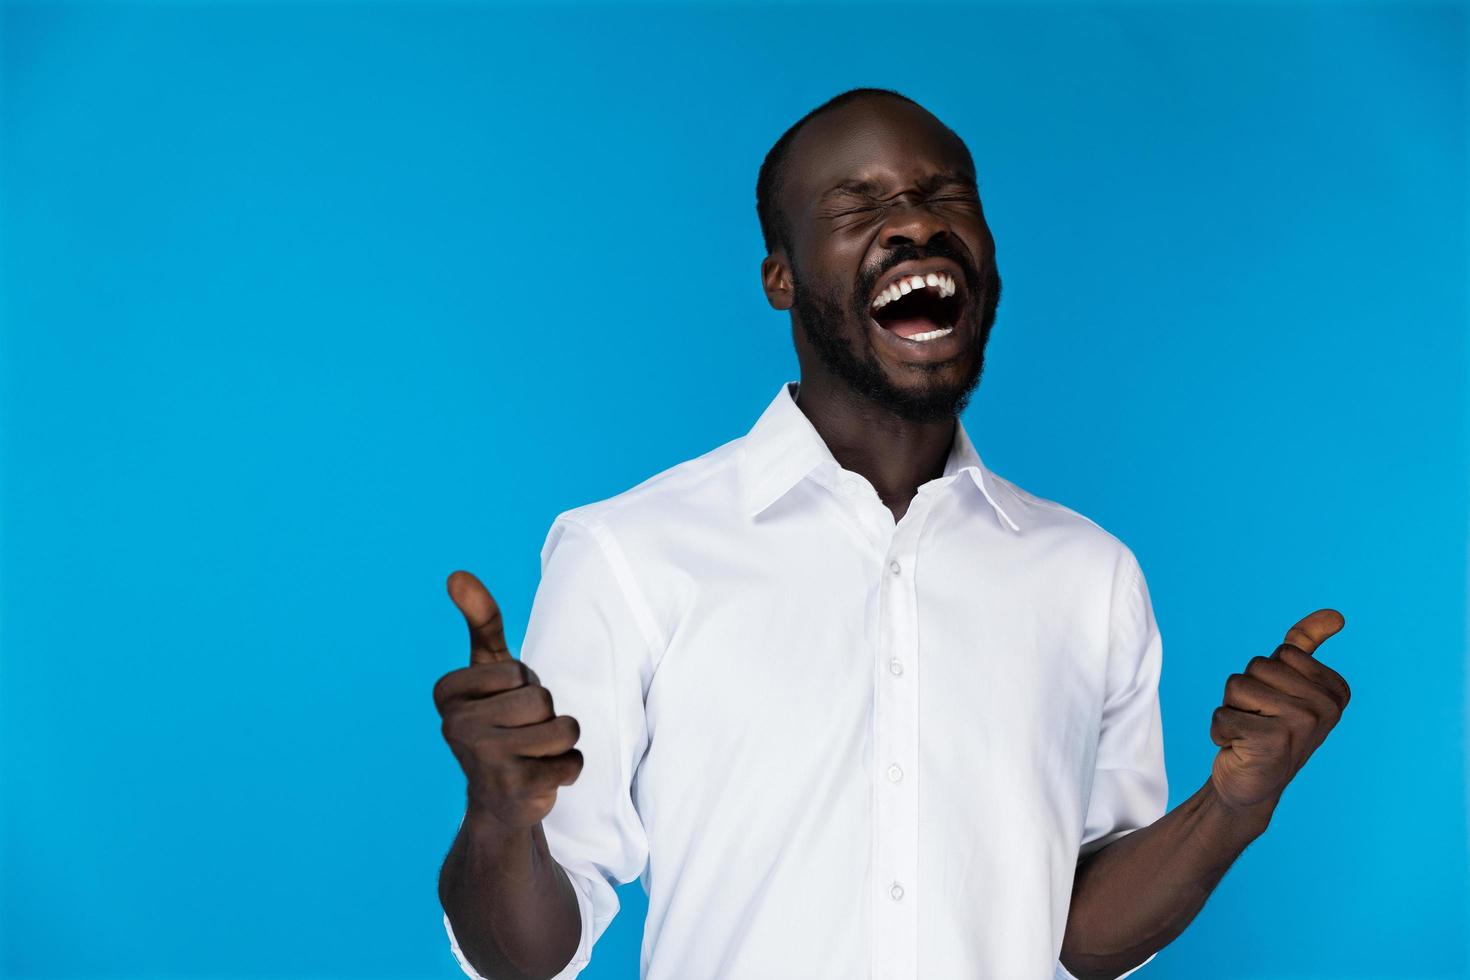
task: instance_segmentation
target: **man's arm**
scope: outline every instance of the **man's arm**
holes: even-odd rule
[[[497,604],[476,578],[463,571],[451,577],[450,592],[471,630],[471,665],[440,677],[433,696],[443,718],[442,733],[466,774],[468,809],[440,873],[439,894],[452,954],[467,975],[491,980],[579,976],[589,963],[595,942],[620,910],[616,884],[634,881],[648,865],[648,837],[631,795],[631,781],[649,745],[644,700],[659,642],[653,631],[656,619],[635,581],[621,575],[627,559],[604,526],[559,515],[541,551],[541,572],[519,660],[509,656]]]
[[[1208,782],[1199,791],[1151,825],[1128,834],[1079,861],[1061,954],[1062,965],[1079,980],[1110,980],[1135,967],[1176,938],[1195,917],[1229,867],[1249,843],[1265,831],[1275,805],[1251,812],[1236,812],[1223,805]]]
[[[468,814],[440,871],[439,896],[463,956],[487,980],[550,980],[572,959],[580,938],[580,919],[575,891],[565,871],[550,855],[541,825],[528,830],[503,828],[483,816]]]
[[[442,676],[434,687],[434,701],[443,718],[442,733],[467,775],[468,803],[466,815],[440,873],[439,895],[461,955],[485,980],[551,980],[573,959],[581,936],[581,917],[573,884],[549,851],[542,822],[556,801],[558,788],[576,782],[584,766],[582,753],[573,747],[581,733],[574,717],[555,714],[552,697],[529,666],[510,657],[498,604],[475,576],[459,571],[449,579],[450,595],[466,619],[471,639],[471,665]]]
[[[1062,965],[1080,980],[1111,980],[1140,964],[1183,932],[1238,855],[1265,830],[1287,784],[1337,722],[1351,695],[1343,677],[1313,657],[1318,645],[1343,627],[1343,616],[1329,608],[1312,613],[1293,627],[1271,657],[1254,657],[1243,674],[1232,675],[1226,685],[1224,704],[1216,709],[1211,728],[1212,739],[1220,748],[1209,781],[1186,801],[1149,826],[1131,832],[1079,862],[1061,954]]]

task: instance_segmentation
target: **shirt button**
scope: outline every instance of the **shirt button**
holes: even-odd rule
[[[903,770],[896,764],[892,764],[887,771],[887,775],[890,781],[897,782],[901,780],[903,776]]]
[[[904,890],[900,883],[894,882],[890,889],[890,895],[894,901],[898,901],[902,899],[904,892]]]
[[[901,564],[896,560],[891,560],[888,566],[891,573],[896,576],[901,573]]]
[[[901,661],[896,658],[890,659],[889,668],[890,673],[896,676],[903,674],[903,666]]]

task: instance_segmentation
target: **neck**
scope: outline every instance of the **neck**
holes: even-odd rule
[[[942,475],[956,432],[956,421],[953,417],[935,422],[915,422],[896,415],[891,410],[844,387],[813,378],[800,381],[796,402],[842,467],[866,477],[898,520],[902,518],[919,486]]]

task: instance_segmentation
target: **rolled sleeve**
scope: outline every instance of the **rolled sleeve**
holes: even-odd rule
[[[1067,970],[1059,961],[1056,966],[1053,980],[1079,980]],[[1118,975],[1114,980],[1119,980],[1132,974],[1146,966],[1158,953],[1154,953],[1138,965]]]
[[[654,620],[613,537],[603,525],[562,515],[553,524],[541,553],[542,576],[533,603],[520,659],[530,667],[551,695],[556,714],[576,717],[581,733],[575,747],[583,753],[584,768],[574,785],[559,787],[555,804],[541,824],[552,856],[567,873],[576,893],[581,927],[577,952],[553,980],[572,980],[590,963],[593,946],[620,909],[616,887],[640,877],[648,860],[647,836],[631,795],[632,777],[648,746],[644,703],[658,641]],[[454,956],[468,977],[485,980],[464,958],[447,915],[443,918]]]
[[[1166,814],[1168,798],[1158,686],[1162,667],[1162,644],[1145,579],[1133,553],[1125,548],[1114,595],[1108,668],[1107,693],[1103,707],[1093,781],[1079,854],[1085,856],[1137,829],[1148,826]]]
[[[1103,709],[1093,783],[1078,858],[1092,853],[1134,831],[1150,825],[1167,813],[1167,789],[1158,685],[1162,667],[1162,644],[1145,579],[1134,555],[1125,547],[1114,594],[1110,638],[1108,690]],[[1078,980],[1058,960],[1053,980]],[[1156,952],[1118,977],[1127,977],[1154,960]]]

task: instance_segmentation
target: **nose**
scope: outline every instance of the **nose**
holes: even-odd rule
[[[922,247],[935,238],[951,234],[947,223],[923,205],[897,208],[885,222],[880,232],[880,243],[885,249],[907,244]]]

